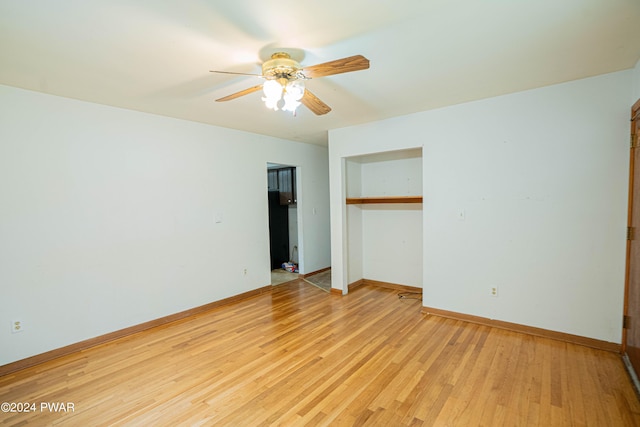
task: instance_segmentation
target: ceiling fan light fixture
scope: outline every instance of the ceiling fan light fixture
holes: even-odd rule
[[[305,89],[305,85],[303,81],[298,80],[289,81],[286,85],[285,90],[285,96],[289,96],[298,101],[303,97]]]
[[[263,85],[263,90],[264,96],[262,99],[267,107],[276,111],[278,110],[278,104],[282,97],[284,89],[282,85],[278,81],[274,80],[267,80]]]
[[[279,110],[280,108],[284,111],[292,112],[295,116],[296,108],[301,105],[300,101],[304,95],[305,89],[304,82],[297,80],[288,80],[285,78],[274,79],[266,80],[263,86],[264,97],[262,99],[265,103],[266,107],[275,111]],[[283,106],[281,101],[284,101]]]
[[[286,87],[285,87],[283,96],[284,102],[283,111],[287,111],[291,112],[295,115],[297,107],[301,105],[300,101],[304,95],[305,90],[304,83],[298,80],[294,80],[287,83]]]

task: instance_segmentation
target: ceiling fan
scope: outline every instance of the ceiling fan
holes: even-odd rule
[[[217,102],[229,101],[248,94],[262,90],[264,94],[263,100],[268,108],[275,110],[280,109],[294,113],[301,103],[317,115],[323,115],[331,111],[330,107],[305,88],[304,81],[310,79],[343,73],[362,70],[369,68],[369,60],[361,55],[357,55],[311,66],[302,66],[286,52],[277,52],[272,54],[270,59],[262,63],[262,74],[241,73],[210,70],[216,73],[257,76],[265,80],[264,84],[257,85],[218,99]]]

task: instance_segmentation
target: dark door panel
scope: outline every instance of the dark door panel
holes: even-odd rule
[[[281,268],[282,263],[289,261],[289,233],[288,210],[288,206],[280,204],[280,192],[276,191],[268,191],[269,209],[269,224],[270,240],[271,262],[271,269],[276,269]]]

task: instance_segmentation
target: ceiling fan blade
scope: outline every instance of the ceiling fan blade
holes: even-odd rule
[[[332,109],[326,104],[309,91],[306,88],[304,94],[300,102],[308,108],[317,115],[323,115],[329,113]]]
[[[261,90],[263,85],[261,84],[235,93],[224,97],[222,98],[216,99],[216,102],[220,102],[232,100],[245,95]]]
[[[262,75],[260,74],[248,73],[232,72],[224,71],[210,70],[210,72],[214,73],[227,74],[236,75],[255,76],[262,77]]]
[[[360,54],[353,56],[303,68],[302,71],[305,76],[309,78],[314,78],[337,74],[361,70],[368,69],[369,67],[369,60]]]

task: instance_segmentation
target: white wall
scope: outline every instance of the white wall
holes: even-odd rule
[[[633,75],[633,82],[632,101],[630,102],[635,103],[639,98],[640,100],[640,60],[639,60],[632,71]]]
[[[628,169],[628,122],[633,72],[625,71],[582,80],[333,131],[329,142],[332,216],[332,267],[337,273],[332,287],[343,288],[345,278],[342,271],[346,257],[339,243],[344,231],[344,207],[340,165],[344,156],[423,146],[423,232],[424,306],[485,317],[620,343],[624,277],[626,212]],[[499,297],[491,297],[488,290],[498,285]],[[458,220],[457,211],[465,210],[465,221]]]
[[[288,224],[289,244],[289,248],[290,260],[294,262],[299,264],[299,255],[297,250],[298,240],[298,215],[297,206],[288,206]]]
[[[363,216],[362,247],[363,278],[367,279],[421,288],[423,278],[422,262],[423,256],[422,241],[423,233],[421,204],[385,204],[383,205],[365,205],[361,207]]]
[[[266,167],[267,162],[297,165],[301,174],[299,199],[301,262],[309,272],[330,266],[327,152],[325,148],[83,102],[0,85],[0,365],[140,323],[266,286],[270,283]],[[25,331],[11,335],[10,320],[23,320]]]
[[[346,237],[345,241],[348,253],[345,267],[347,276],[347,284],[353,283],[364,278],[363,265],[363,237],[362,210],[360,206],[356,205],[348,205],[346,208]],[[346,194],[350,197],[362,197],[362,168],[361,163],[348,160],[345,161],[346,171]],[[336,282],[333,278],[337,273],[332,263],[332,282]]]
[[[362,179],[361,177],[362,193],[363,196],[397,196],[422,195],[422,159],[420,150],[410,150],[410,154],[415,157],[399,158],[401,154],[392,153],[388,153],[389,161],[384,157],[372,156],[376,161],[369,161],[365,160],[361,169]],[[399,153],[407,152],[406,150]]]

